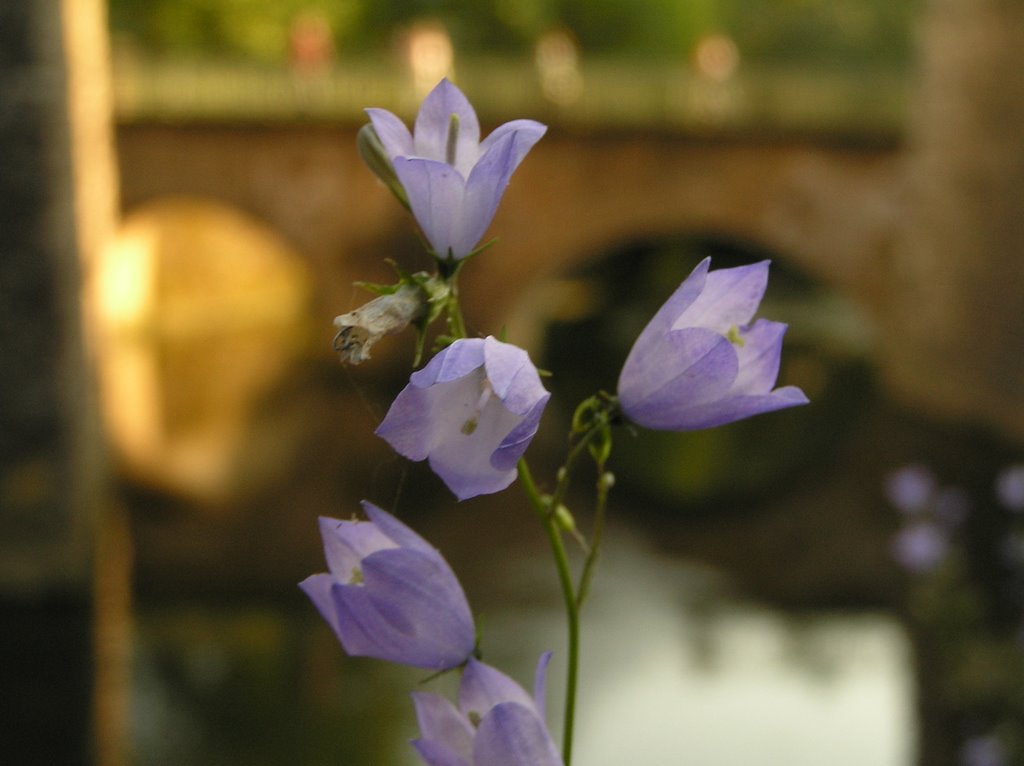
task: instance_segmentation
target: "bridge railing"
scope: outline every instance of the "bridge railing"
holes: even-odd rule
[[[578,130],[651,130],[694,133],[760,135],[815,134],[867,139],[899,136],[905,121],[907,78],[903,72],[890,70],[812,71],[804,69],[740,69],[722,80],[702,76],[686,65],[668,66],[626,61],[582,61],[569,89],[556,97],[546,93],[542,75],[529,61],[478,60],[459,63],[456,80],[471,96],[485,122],[493,123],[511,116],[526,115]],[[419,99],[410,76],[388,62],[339,62],[322,71],[310,73],[256,65],[209,61],[158,61],[121,57],[115,64],[115,106],[120,121],[362,122],[364,106],[375,105],[411,115]]]

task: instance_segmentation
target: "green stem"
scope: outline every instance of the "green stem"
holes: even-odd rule
[[[552,507],[556,508],[563,502],[568,489],[572,470],[577,460],[594,437],[601,431],[601,425],[595,425],[588,430],[571,448],[562,467],[558,470],[558,481],[552,497]]]
[[[453,339],[463,339],[468,337],[460,303],[457,278],[460,266],[456,265],[445,277],[449,288],[449,295],[446,308],[449,334]]]
[[[531,505],[544,524],[555,561],[566,610],[568,627],[568,649],[562,748],[564,766],[570,766],[572,751],[579,658],[579,614],[578,601],[573,584],[568,557],[553,508],[558,507],[543,497],[537,488],[525,458],[521,458],[518,463],[519,478]]]
[[[605,521],[608,493],[613,483],[611,474],[606,473],[604,461],[600,461],[597,466],[598,477],[596,484],[596,495],[594,519],[591,537],[577,591],[577,609],[581,610],[588,593],[602,539]]]

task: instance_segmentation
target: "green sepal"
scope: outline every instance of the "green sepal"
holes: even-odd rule
[[[499,238],[495,237],[479,246],[463,257],[459,259],[453,258],[450,251],[443,256],[435,251],[427,247],[428,252],[437,260],[442,274],[449,276],[456,274],[463,264],[492,246],[498,242]]]
[[[607,461],[611,454],[613,441],[610,428],[606,423],[598,428],[598,431],[588,444],[588,449],[593,459],[598,466],[603,466]]]
[[[415,352],[413,366],[417,367],[421,363],[426,337],[426,332],[431,323],[438,318],[445,309],[450,299],[450,287],[447,282],[436,274],[430,275],[424,272],[418,272],[407,276],[411,283],[419,287],[427,297],[427,308],[425,314],[415,325],[417,332]]]
[[[359,281],[357,281],[352,284],[358,288],[365,290],[379,296],[384,295],[390,295],[396,293],[403,283],[391,284],[381,284]]]

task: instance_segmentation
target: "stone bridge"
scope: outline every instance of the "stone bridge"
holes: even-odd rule
[[[145,268],[165,281],[148,289],[162,301],[128,322],[134,324],[102,365],[115,438],[144,478],[207,495],[221,485],[237,450],[238,431],[255,399],[288,365],[286,352],[264,351],[262,362],[226,362],[222,345],[243,346],[239,341],[206,342],[214,326],[254,323],[272,348],[271,338],[293,337],[298,324],[320,357],[328,355],[332,318],[368,299],[352,282],[392,280],[383,258],[394,258],[406,269],[428,268],[408,215],[363,165],[355,149],[357,119],[329,122],[208,120],[122,120],[116,133],[126,231],[145,219],[162,233],[165,261]],[[754,246],[828,286],[870,315],[879,304],[879,278],[899,213],[902,150],[895,130],[851,136],[808,132],[738,133],[644,128],[596,130],[552,122],[549,132],[518,169],[491,228],[499,241],[464,272],[470,330],[493,332],[504,326],[517,341],[529,348],[539,327],[535,318],[558,312],[560,300],[554,284],[573,269],[623,247],[680,235],[710,236]],[[234,374],[251,382],[246,393],[223,384],[223,391],[188,385],[189,395],[175,397],[167,376],[179,381],[198,364],[206,366],[202,379],[225,381]],[[283,273],[246,250],[247,222],[275,240],[291,265]],[[228,215],[230,226],[219,234],[186,234],[196,217]],[[184,350],[177,356],[139,343],[139,326],[148,328]],[[197,430],[190,437],[172,424],[191,421]],[[137,274],[140,267],[121,264],[124,274]]]
[[[751,243],[837,289],[867,308],[877,304],[878,270],[898,219],[901,183],[901,146],[893,132],[838,140],[826,136],[698,135],[659,131],[581,131],[554,125],[517,172],[491,229],[500,241],[465,274],[479,300],[469,307],[484,327],[502,321],[528,286],[630,242],[680,234],[714,235]],[[276,231],[306,260],[315,278],[317,297],[325,317],[351,308],[353,279],[388,279],[381,257],[394,257],[407,267],[415,266],[417,247],[407,215],[362,164],[355,150],[356,124],[160,124],[128,122],[118,129],[122,198],[126,215],[164,197],[188,197],[226,204]]]

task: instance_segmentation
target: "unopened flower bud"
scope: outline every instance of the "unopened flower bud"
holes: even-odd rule
[[[560,528],[568,532],[573,532],[576,528],[575,520],[570,510],[564,505],[560,503],[555,510],[555,518]]]

